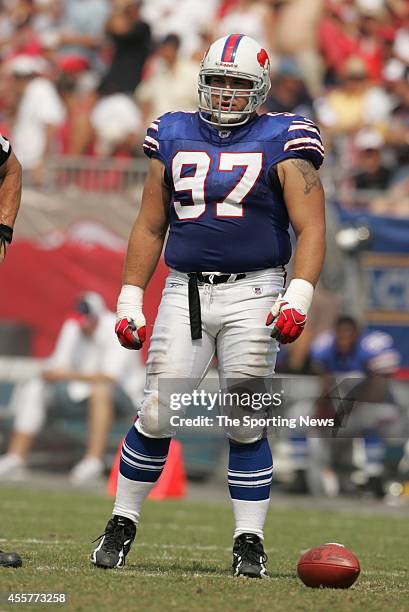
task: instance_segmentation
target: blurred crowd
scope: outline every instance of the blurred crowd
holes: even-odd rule
[[[272,86],[263,111],[297,112],[318,122],[327,153],[323,174],[328,200],[337,200],[346,208],[368,208],[372,213],[409,217],[409,0],[198,0],[0,0],[0,132],[9,137],[24,170],[27,185],[44,186],[50,161],[56,157],[131,160],[142,156],[142,144],[148,124],[167,110],[197,110],[197,76],[202,57],[213,40],[229,33],[244,32],[258,41],[270,54]],[[367,351],[364,362],[362,347],[369,337],[352,319],[333,322],[342,301],[331,288],[322,287],[317,291],[309,325],[291,353],[281,352],[281,371],[317,373],[320,377],[320,394],[312,409],[329,411],[328,378],[340,368],[325,372],[317,368],[316,347],[341,355],[346,374],[358,369],[369,389],[376,389],[376,402],[388,406],[400,428],[400,414],[390,388],[390,378],[399,364],[386,368]],[[11,460],[14,466],[23,468],[33,440],[43,421],[49,398],[43,388],[62,381],[52,369],[30,384],[37,385],[37,421],[30,421],[31,429],[20,431],[16,420],[14,436],[0,470],[8,473]],[[342,490],[342,483],[335,482],[329,450],[309,446],[300,434],[293,444],[299,456],[302,485],[314,491],[319,472],[319,489]],[[91,417],[87,454],[71,475],[77,481],[103,471],[103,456],[115,406],[114,397],[106,397],[105,428],[94,433]],[[378,491],[384,463],[385,445],[377,424],[361,425],[350,436],[364,439],[369,453],[365,466]],[[108,374],[95,357],[95,371],[87,372],[88,394],[69,398],[77,404],[86,400],[92,417],[93,397],[102,390],[98,376]],[[77,324],[77,340],[88,347],[97,328],[84,332]],[[332,263],[338,260],[333,241],[327,241]],[[405,456],[405,473],[409,474],[409,443]],[[72,371],[68,353],[63,366]],[[24,391],[33,399],[33,387],[27,386]],[[19,401],[20,408],[27,408],[27,401]],[[307,408],[301,404],[296,409],[301,412]],[[313,474],[314,486],[307,481]]]
[[[272,65],[272,86],[265,110],[298,112],[316,120],[322,130],[327,152],[328,189],[334,189],[345,205],[368,204],[375,213],[386,212],[407,217],[409,210],[409,4],[406,0],[210,0],[149,0],[1,0],[0,8],[0,130],[12,138],[14,148],[32,182],[42,184],[48,156],[56,155],[133,158],[140,155],[145,128],[153,118],[169,110],[195,110],[197,106],[197,71],[205,50],[215,38],[233,32],[244,32],[259,41],[269,52]]]

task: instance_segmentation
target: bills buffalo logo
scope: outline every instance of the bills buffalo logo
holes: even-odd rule
[[[267,53],[263,47],[258,53],[257,55],[257,59],[261,67],[264,68],[269,65],[269,58]]]

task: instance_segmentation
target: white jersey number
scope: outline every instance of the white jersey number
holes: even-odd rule
[[[241,167],[246,168],[239,181],[226,197],[223,202],[217,204],[217,216],[226,217],[243,217],[243,207],[242,202],[254,186],[260,174],[262,167],[263,157],[262,153],[222,153],[219,158],[219,170],[224,171],[230,171],[237,167]]]
[[[172,174],[176,191],[190,191],[193,204],[183,205],[178,201],[173,202],[179,219],[197,219],[205,212],[206,204],[205,194],[206,190],[206,182],[211,163],[211,157],[205,152],[179,151],[172,160]],[[243,217],[243,201],[254,186],[262,170],[263,156],[262,152],[242,153],[226,153],[220,153],[218,171],[231,171],[238,166],[244,168],[244,172],[237,183],[222,202],[218,202],[216,206],[216,216],[221,217]],[[184,166],[193,166],[193,172],[188,176],[181,176]]]

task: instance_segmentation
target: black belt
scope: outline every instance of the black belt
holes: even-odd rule
[[[219,275],[215,274],[207,274],[193,272],[188,274],[189,278],[188,290],[190,323],[191,335],[192,340],[202,339],[202,332],[201,309],[199,292],[198,287],[198,283],[214,284],[215,285],[240,280],[246,277],[246,274],[242,273],[236,274],[223,274]]]

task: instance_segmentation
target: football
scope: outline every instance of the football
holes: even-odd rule
[[[359,575],[360,571],[360,565],[358,560],[355,555],[341,544],[333,543],[329,543],[311,549],[304,553],[298,561],[297,569],[299,577],[306,586],[314,588],[322,587],[335,588],[348,588],[355,582]]]

